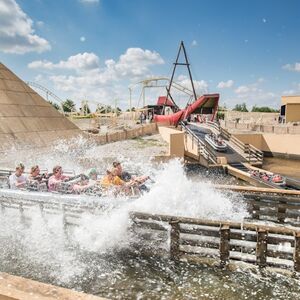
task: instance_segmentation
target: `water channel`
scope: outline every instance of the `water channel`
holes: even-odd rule
[[[247,216],[247,212],[238,195],[216,191],[211,184],[215,182],[221,183],[232,180],[221,173],[212,174],[205,171],[187,172],[180,161],[176,160],[165,163],[154,164],[148,156],[137,150],[135,154],[126,158],[118,148],[108,154],[104,148],[83,142],[76,150],[65,144],[58,145],[46,153],[37,153],[19,158],[26,164],[42,163],[48,168],[53,164],[59,163],[78,172],[92,166],[104,170],[110,165],[112,160],[117,159],[121,160],[126,168],[134,172],[151,175],[152,181],[150,192],[137,199],[125,199],[123,204],[105,211],[99,217],[84,212],[79,221],[79,226],[69,228],[67,235],[64,229],[62,214],[54,215],[45,221],[39,212],[33,209],[24,214],[31,219],[24,222],[19,216],[17,211],[7,211],[0,215],[0,271],[9,273],[113,299],[300,299],[300,283],[298,279],[276,273],[239,269],[233,272],[207,266],[181,262],[177,263],[156,255],[143,256],[136,247],[132,247],[132,234],[127,230],[129,225],[128,212],[137,211],[208,219],[241,221]]]

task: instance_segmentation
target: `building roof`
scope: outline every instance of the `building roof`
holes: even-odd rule
[[[168,100],[166,96],[159,96],[157,101],[157,105],[163,105],[170,106],[174,106],[174,104],[169,98]]]

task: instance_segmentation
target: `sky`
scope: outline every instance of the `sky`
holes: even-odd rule
[[[250,109],[254,106],[269,106],[279,109],[282,95],[300,95],[300,0],[294,0],[123,0],[0,0],[0,60],[23,80],[37,83],[45,87],[62,99],[73,99],[79,107],[82,100],[88,100],[92,103],[115,104],[124,109],[128,108],[131,90],[132,107],[142,106],[141,93],[142,87],[138,82],[146,79],[171,76],[180,41],[184,41],[197,94],[210,93],[220,93],[220,103],[231,109],[237,104],[245,102]],[[145,104],[154,104],[158,95],[166,95],[165,89],[145,89]],[[178,83],[190,88],[186,67],[180,66],[176,70],[174,79]],[[184,96],[174,90],[173,98],[181,107],[187,101]],[[178,61],[184,62],[182,54]]]

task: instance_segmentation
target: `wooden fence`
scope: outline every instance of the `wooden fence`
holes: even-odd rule
[[[71,225],[73,226],[77,226],[82,214],[87,212],[91,214],[97,215],[101,215],[105,209],[113,205],[106,201],[100,201],[100,198],[92,197],[90,198],[96,198],[89,201],[77,201],[66,199],[66,201],[62,201],[62,199],[49,200],[31,199],[18,198],[6,196],[0,196],[0,216],[10,211],[18,211],[21,221],[27,221],[31,219],[30,214],[25,213],[31,211],[39,212],[43,218],[48,217],[55,215],[62,215],[63,226]]]
[[[291,268],[295,271],[300,272],[300,230],[292,229],[279,226],[269,226],[250,223],[244,223],[221,221],[201,220],[201,219],[178,217],[163,215],[156,215],[144,213],[133,212],[130,214],[132,221],[132,229],[135,234],[150,242],[154,242],[153,249],[161,253],[161,249],[168,249],[171,258],[175,260],[188,260],[203,257],[210,257],[219,261],[221,265],[225,265],[230,261],[242,261],[264,267],[269,266],[287,268]],[[162,237],[159,241],[151,240],[159,235]],[[161,233],[164,233],[164,239]]]

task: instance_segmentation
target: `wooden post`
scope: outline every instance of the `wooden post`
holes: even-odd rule
[[[170,234],[170,251],[171,259],[175,260],[179,260],[180,256],[179,242],[180,234],[180,228],[179,221],[175,219],[175,220],[170,221],[169,223],[171,227]]]
[[[256,255],[256,264],[260,267],[265,267],[267,264],[267,244],[268,232],[264,229],[257,228],[257,236]]]
[[[295,235],[295,240],[294,255],[294,259],[293,257],[294,263],[294,269],[296,272],[300,272],[300,232],[296,232]]]
[[[40,201],[39,206],[41,214],[43,214],[44,210],[44,204],[45,203],[41,202]]]
[[[286,207],[282,206],[285,204],[286,204],[286,202],[280,201],[280,205],[279,203],[277,213],[277,218],[278,222],[283,223],[286,217]]]
[[[219,244],[220,256],[221,266],[225,266],[228,261],[229,261],[230,251],[230,243],[229,245],[230,237],[230,229],[229,225],[224,225],[226,224],[222,225],[221,224],[220,231],[220,246]]]

